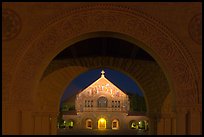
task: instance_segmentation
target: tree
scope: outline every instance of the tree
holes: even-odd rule
[[[63,103],[60,111],[62,112],[66,111],[75,110],[75,106],[76,105],[72,104]]]
[[[57,120],[57,122],[59,126],[59,128],[64,128],[65,124],[64,126],[64,120],[62,119],[62,115],[61,111],[58,115]]]
[[[132,93],[128,93],[129,97],[130,105],[130,111],[147,112],[146,111],[146,104],[145,100],[143,96],[140,96],[135,93],[136,94]]]

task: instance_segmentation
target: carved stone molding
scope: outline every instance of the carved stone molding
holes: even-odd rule
[[[19,33],[21,30],[22,24],[20,16],[14,11],[10,9],[3,9],[2,12],[2,40],[5,41],[11,40],[15,38]]]
[[[125,35],[135,39],[143,43],[143,46],[139,45],[143,48],[148,49],[152,52],[155,53],[159,60],[156,61],[162,62],[164,71],[169,74],[174,92],[179,92],[176,87],[181,87],[191,92],[183,93],[185,92],[180,92],[181,94],[175,94],[178,96],[177,99],[183,98],[183,96],[187,96],[185,97],[190,99],[192,104],[197,103],[192,100],[191,99],[191,96],[198,95],[194,92],[199,92],[195,89],[191,90],[193,86],[188,84],[190,83],[194,84],[197,77],[199,77],[196,67],[195,63],[189,52],[175,36],[161,23],[157,21],[151,17],[139,11],[130,9],[130,8],[120,6],[116,6],[109,4],[99,4],[99,5],[81,8],[72,11],[66,12],[58,17],[57,17],[45,25],[43,31],[35,38],[30,41],[27,47],[28,48],[26,53],[17,67],[16,72],[16,79],[12,82],[18,81],[19,75],[23,75],[23,79],[21,79],[21,84],[26,85],[25,83],[30,82],[36,83],[32,77],[35,76],[39,81],[45,70],[47,65],[51,62],[52,58],[60,51],[70,45],[64,44],[68,41],[71,41],[75,38],[92,33],[104,31],[113,32]],[[11,91],[15,89],[20,89],[19,85],[16,83]],[[28,70],[28,66],[33,69]],[[29,58],[29,61],[23,59],[28,58]],[[16,97],[14,97],[13,100],[14,102]],[[23,91],[17,90],[16,91],[25,92]],[[26,92],[27,96],[30,95]]]
[[[202,44],[202,14],[200,13],[192,17],[189,23],[189,32],[190,36],[194,42],[200,45]]]

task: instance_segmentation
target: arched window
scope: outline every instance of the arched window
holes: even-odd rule
[[[91,119],[87,119],[86,122],[86,128],[88,129],[92,129],[92,120]]]
[[[106,99],[108,98],[103,97],[98,98],[98,102],[97,100],[98,104],[98,107],[107,107],[108,100]]]
[[[119,121],[115,119],[115,120],[112,121],[112,129],[119,129]]]

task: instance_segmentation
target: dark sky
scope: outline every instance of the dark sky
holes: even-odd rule
[[[102,69],[95,69],[90,71],[89,71],[82,74],[77,77],[69,84],[64,93],[64,94],[61,99],[61,102],[68,98],[69,97],[76,94],[78,91],[82,90],[91,84],[99,78],[101,77],[101,73]],[[109,69],[103,69],[105,72],[105,77],[115,85],[123,91],[127,92],[131,92],[136,93],[141,96],[143,96],[143,94],[137,85],[131,78],[124,74],[118,71],[113,70]]]

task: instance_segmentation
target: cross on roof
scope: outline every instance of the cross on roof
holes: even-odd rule
[[[103,69],[101,72],[101,76],[104,76],[105,72]]]

